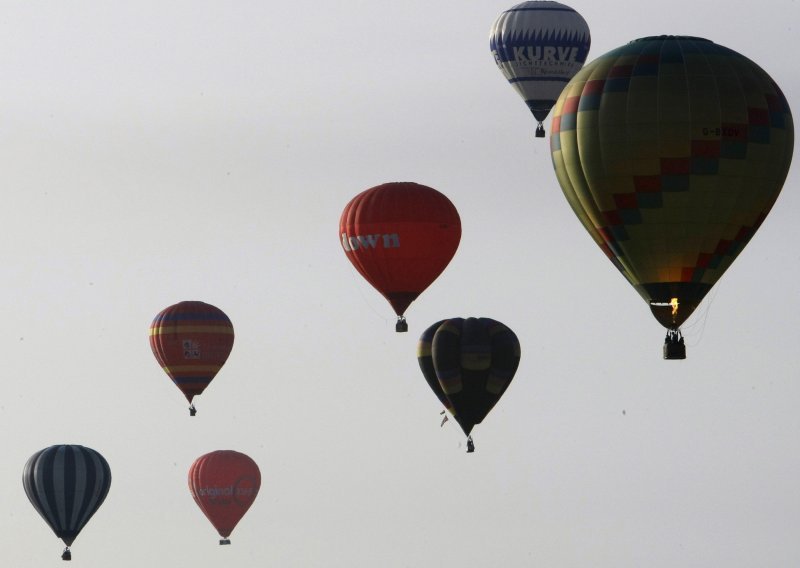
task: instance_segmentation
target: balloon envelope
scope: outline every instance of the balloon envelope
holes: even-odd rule
[[[441,274],[456,252],[461,236],[461,223],[457,210],[448,198],[436,190],[420,184],[409,182],[395,182],[380,185],[364,191],[350,201],[341,215],[339,230],[341,243],[347,257],[363,277],[389,301],[398,316],[402,316],[410,304]]]
[[[545,119],[566,84],[580,69],[587,58],[591,43],[589,27],[580,14],[568,6],[557,2],[536,0],[519,3],[501,14],[494,23],[490,32],[490,47],[500,70],[511,85],[523,99],[539,123]]]
[[[154,319],[150,327],[150,344],[154,355],[163,369],[190,402],[194,396],[201,394],[217,374],[231,352],[234,340],[234,330],[230,320],[218,307],[199,301],[184,301],[168,307],[160,312]]]
[[[520,361],[521,351],[519,342],[513,331],[500,322],[487,318],[453,318],[435,323],[422,334],[418,344],[417,357],[424,377],[438,398],[454,417],[466,435],[470,434],[474,426],[482,421],[504,394],[515,374]]]
[[[188,478],[190,491],[195,501],[223,539],[227,539],[254,501],[260,488],[261,480],[260,470],[255,462],[245,454],[230,450],[218,450],[199,457],[189,469]],[[220,543],[227,544],[227,540]]]
[[[23,487],[30,502],[58,537],[69,547],[90,519],[103,503],[109,491],[111,480],[110,468],[104,457],[94,450],[80,445],[55,445],[39,451],[29,458],[23,469]]]
[[[659,36],[635,40],[602,56],[583,68],[565,88],[554,109],[550,150],[558,180],[571,207],[593,239],[648,304],[658,322],[674,331],[686,320],[756,232],[776,200],[788,172],[793,150],[793,120],[785,97],[767,73],[743,55],[700,37]]]

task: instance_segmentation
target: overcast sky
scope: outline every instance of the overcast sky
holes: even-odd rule
[[[87,568],[159,566],[404,567],[783,567],[800,565],[800,423],[797,361],[800,260],[798,176],[791,171],[777,204],[761,229],[686,325],[688,360],[662,361],[663,330],[648,308],[586,234],[561,193],[552,168],[548,141],[533,138],[535,121],[497,69],[487,45],[490,24],[514,2],[435,0],[311,3],[175,1],[33,2],[0,1],[0,130],[3,396],[0,400],[0,429],[6,446],[0,468],[2,564],[21,568],[59,565],[63,546],[27,501],[20,479],[24,463],[35,451],[60,442],[86,445],[104,454],[114,475],[108,499],[73,545],[73,564]],[[355,193],[387,181],[416,181],[444,192],[460,211],[464,238],[449,268],[408,310],[409,334],[395,334],[393,311],[348,263],[337,236],[340,212]],[[593,33],[589,61],[635,38],[670,33],[705,37],[753,58],[780,84],[793,109],[800,109],[800,82],[794,54],[800,11],[795,0],[654,3],[575,0]],[[507,393],[474,435],[477,451],[467,456],[462,434],[453,421],[440,428],[440,405],[419,372],[414,349],[420,333],[434,321],[455,316],[487,316],[513,328],[522,344],[521,366]],[[182,395],[157,365],[148,345],[148,325],[160,309],[182,300],[203,300],[228,313],[237,336],[231,358],[189,415]],[[193,459],[218,448],[242,451],[259,463],[263,480],[260,495],[225,547],[189,495],[186,476]]]

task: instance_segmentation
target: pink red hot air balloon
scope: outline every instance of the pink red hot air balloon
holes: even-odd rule
[[[261,484],[260,470],[255,462],[245,454],[230,450],[218,450],[199,457],[189,469],[188,478],[190,491],[196,503],[221,536],[220,544],[230,544],[229,536],[255,500]]]

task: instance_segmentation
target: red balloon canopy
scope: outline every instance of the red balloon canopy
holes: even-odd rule
[[[247,455],[231,450],[218,450],[199,457],[190,467],[188,475],[189,488],[194,500],[221,536],[220,544],[230,544],[228,538],[238,523],[253,503],[258,493],[261,482],[260,470],[255,462]]]
[[[190,403],[195,395],[200,395],[217,374],[231,352],[234,340],[234,333],[231,321],[221,310],[212,305],[197,301],[184,301],[166,308],[157,315],[150,326],[150,344],[154,355],[163,369],[185,396]]]
[[[457,210],[446,196],[432,188],[412,182],[394,182],[380,185],[366,190],[352,199],[342,213],[339,230],[341,244],[348,258],[365,279],[389,301],[398,316],[402,317],[408,307],[443,271],[455,254],[461,238],[461,223]]]

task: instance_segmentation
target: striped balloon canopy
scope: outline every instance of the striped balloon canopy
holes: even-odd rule
[[[424,377],[433,392],[458,423],[468,438],[468,452],[474,448],[470,434],[474,426],[481,423],[507,390],[518,368],[521,355],[520,344],[514,332],[501,322],[487,318],[453,318],[435,323],[423,332],[418,343],[417,358]]]
[[[543,122],[566,84],[581,68],[587,58],[591,43],[590,31],[586,22],[580,14],[569,6],[554,1],[534,0],[520,3],[505,11],[495,21],[490,32],[490,48],[500,71],[525,102],[538,122],[536,137],[545,137]]]
[[[793,149],[793,120],[787,101],[774,80],[752,60],[728,48],[697,37],[659,36],[635,40],[601,56],[582,69],[565,88],[555,106],[552,125],[551,152],[556,175],[569,204],[591,237],[649,306],[657,321],[674,332],[683,324],[761,226],[777,198],[789,170]]]
[[[102,504],[108,493],[111,482],[111,472],[108,464],[101,454],[94,450],[80,445],[55,445],[39,451],[29,458],[23,469],[23,487],[30,502],[54,532],[67,545],[61,558],[71,560],[70,548],[77,536]]]
[[[184,301],[163,309],[154,319],[149,329],[150,343],[154,356],[165,372],[191,404],[194,397],[205,390],[227,360],[233,347],[234,333],[232,323],[225,313],[215,306],[199,301]],[[193,416],[196,410],[192,404],[189,410]]]

